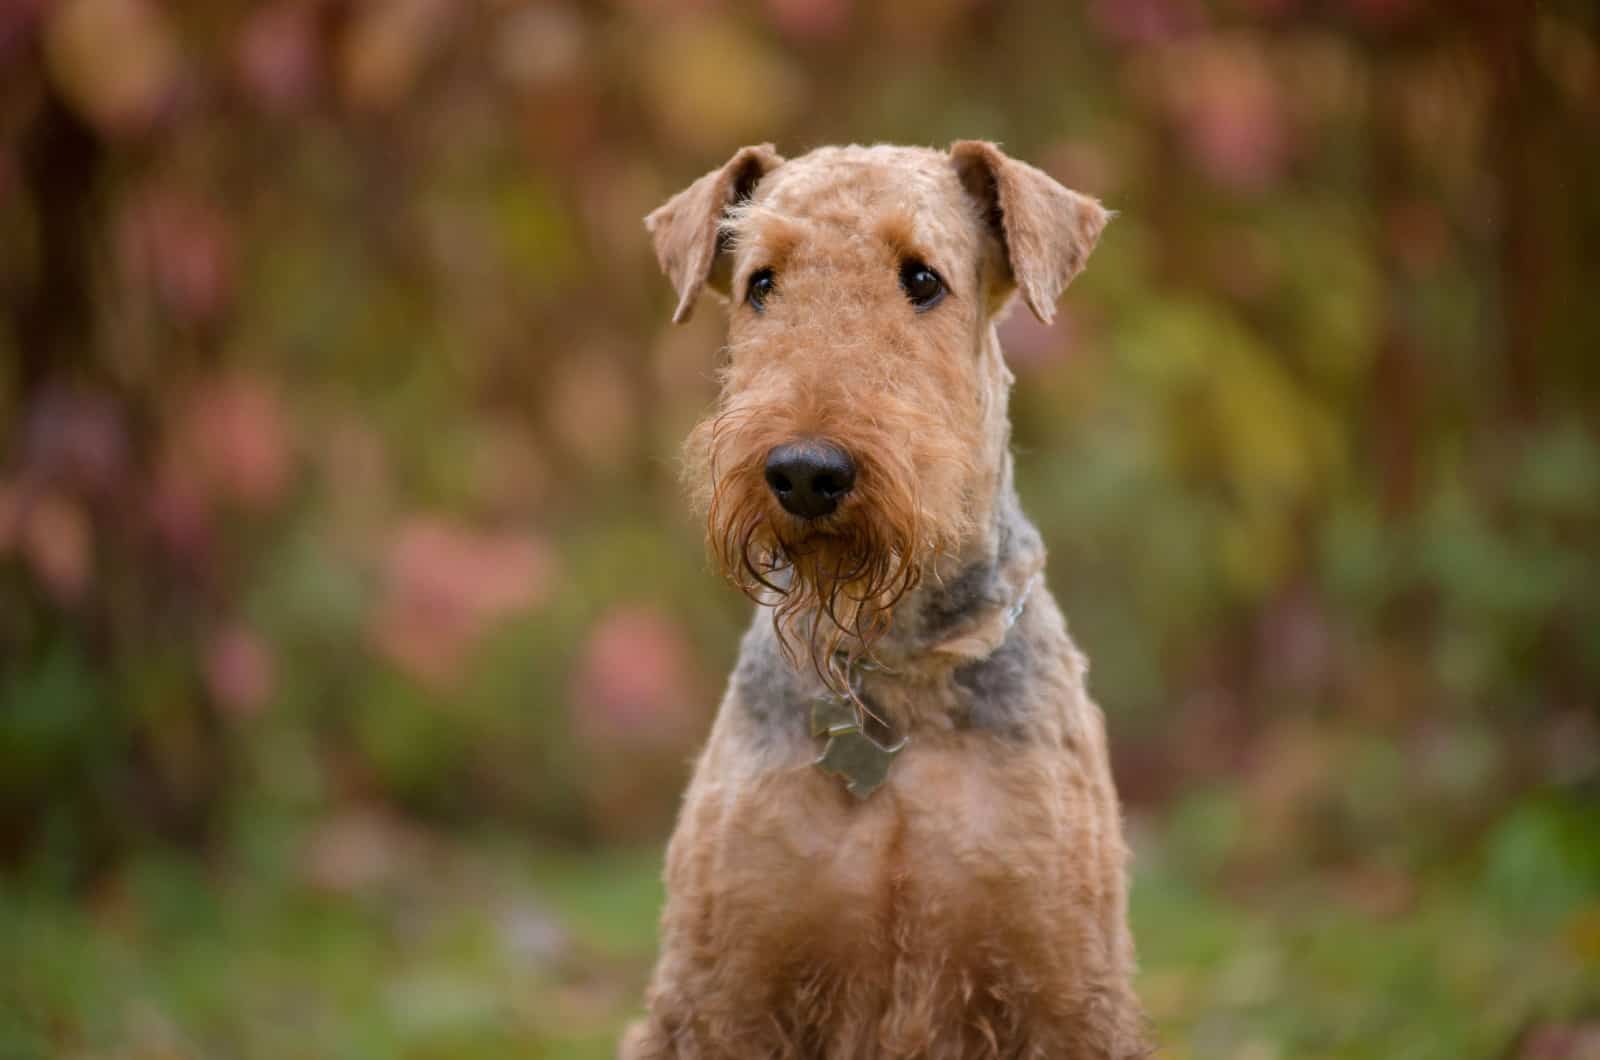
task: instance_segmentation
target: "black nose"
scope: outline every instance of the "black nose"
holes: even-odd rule
[[[806,519],[819,518],[835,511],[840,500],[852,490],[855,479],[855,467],[849,455],[839,447],[824,441],[804,441],[777,446],[769,452],[765,466],[765,480],[785,511]]]

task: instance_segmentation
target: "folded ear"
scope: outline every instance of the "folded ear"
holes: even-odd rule
[[[727,208],[750,197],[761,178],[784,161],[769,144],[741,148],[724,166],[700,178],[651,213],[645,219],[663,272],[668,276],[680,298],[672,319],[678,323],[688,320],[701,289],[708,284],[726,294],[726,275],[713,276],[720,252],[726,248],[728,237],[721,227]]]
[[[1004,246],[1012,279],[1035,316],[1047,324],[1052,321],[1059,296],[1082,268],[1111,215],[1095,200],[1070,190],[1039,169],[1011,158],[989,141],[962,141],[952,144],[949,155],[967,192],[976,200]]]

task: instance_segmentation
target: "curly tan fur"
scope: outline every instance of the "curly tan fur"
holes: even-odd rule
[[[1099,206],[986,143],[960,142],[948,152],[883,146],[826,148],[787,162],[767,146],[744,149],[646,219],[684,319],[705,287],[731,297],[729,338],[718,406],[688,439],[684,470],[720,570],[760,605],[669,847],[660,958],[649,993],[649,1015],[623,1039],[625,1060],[728,1058],[1127,1058],[1144,1052],[1126,915],[1124,847],[1100,714],[1084,690],[1084,666],[1040,577],[1044,550],[1014,501],[1006,403],[1010,382],[992,322],[1016,291],[1043,320],[1089,254],[1108,216]],[[862,802],[812,764],[809,705],[829,688],[858,696],[874,717],[911,740],[881,789]],[[765,456],[778,444],[822,438],[853,457],[857,484],[832,514],[808,522],[788,514],[763,481]],[[944,300],[920,312],[901,289],[900,268],[911,259],[935,268],[946,284]],[[770,268],[776,285],[760,311],[743,297],[753,273]]]

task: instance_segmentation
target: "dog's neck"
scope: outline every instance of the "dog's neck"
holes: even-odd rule
[[[1013,630],[1042,578],[1044,550],[1036,529],[1023,516],[1010,481],[1010,458],[1006,455],[989,523],[959,558],[926,573],[923,583],[895,610],[892,626],[866,659],[852,659],[846,649],[832,659],[848,690],[826,690],[810,699],[810,736],[823,742],[813,764],[826,773],[835,774],[853,796],[864,800],[886,781],[895,758],[910,744],[912,731],[929,722],[942,727],[979,725],[1000,729],[1018,724],[1022,704],[1005,695],[963,696],[958,687],[981,688],[995,673],[1016,685],[1027,671],[1015,661],[1002,661],[1008,642],[1013,656],[1021,630]]]
[[[973,728],[1013,734],[1035,724],[1027,692],[1035,656],[1021,645],[1048,621],[1049,599],[1042,583],[1045,551],[1039,533],[1022,512],[1012,485],[1010,457],[1003,456],[983,525],[958,554],[943,557],[924,572],[923,582],[896,607],[890,629],[874,646],[871,656],[854,662],[835,656],[855,700],[847,700],[806,667],[786,658],[768,613],[759,612],[747,636],[731,685],[742,710],[773,749],[800,746],[824,772],[838,772],[851,793],[864,798],[887,776],[893,758],[923,726]],[[853,749],[862,760],[835,768],[833,757]],[[832,736],[831,723],[843,720],[848,731]]]
[[[892,626],[873,651],[888,668],[947,669],[984,658],[997,649],[1041,580],[1046,553],[1038,530],[1022,512],[1012,483],[1010,454],[1003,457],[989,516],[978,535],[958,554],[933,561],[925,572],[921,584],[896,608]]]

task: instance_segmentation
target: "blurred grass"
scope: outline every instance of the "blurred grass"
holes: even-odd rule
[[[502,840],[438,851],[379,890],[347,896],[240,875],[207,873],[185,858],[143,855],[89,904],[66,901],[52,889],[9,883],[0,894],[0,941],[13,962],[0,984],[0,1057],[235,1057],[609,1057],[620,1022],[638,1002],[650,961],[661,892],[656,851],[515,858]]]
[[[592,854],[530,852],[520,837],[502,833],[439,846],[378,883],[344,894],[197,866],[188,858],[144,854],[85,904],[64,899],[53,889],[16,880],[0,888],[0,945],[12,962],[0,985],[0,1057],[463,1058],[609,1058],[623,1023],[636,1013],[653,952],[661,890],[657,847]],[[1377,873],[1242,882],[1216,870],[1240,837],[1231,829],[1194,827],[1215,811],[1176,812],[1166,832],[1136,819],[1137,872],[1131,909],[1142,956],[1141,992],[1169,1058],[1444,1059],[1499,1056],[1527,1025],[1593,1016],[1600,997],[1600,833],[1590,807],[1556,801],[1527,807],[1486,838],[1481,850],[1457,865],[1416,877]]]

